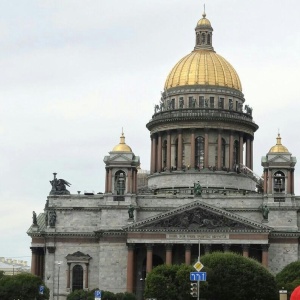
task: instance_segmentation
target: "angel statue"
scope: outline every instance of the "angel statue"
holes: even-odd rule
[[[71,184],[65,180],[63,179],[57,179],[56,177],[57,173],[53,173],[54,177],[54,178],[50,183],[52,187],[51,192],[50,190],[50,195],[69,195],[70,193],[66,188],[66,186],[70,186]]]

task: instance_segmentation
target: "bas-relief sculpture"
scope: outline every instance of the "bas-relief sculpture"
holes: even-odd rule
[[[166,228],[187,229],[191,230],[212,229],[221,229],[241,230],[252,229],[254,228],[237,220],[233,220],[222,215],[212,213],[201,208],[197,208],[192,210],[184,212],[175,216],[163,219],[148,225],[146,227],[159,228]]]

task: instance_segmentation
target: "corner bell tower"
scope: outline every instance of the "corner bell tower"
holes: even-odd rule
[[[266,156],[262,157],[262,165],[264,168],[264,194],[269,195],[274,198],[274,202],[285,202],[285,198],[288,196],[294,195],[294,168],[296,163],[296,159],[281,142],[281,137],[278,133],[276,144],[269,151]]]
[[[121,201],[125,200],[125,195],[137,194],[137,169],[140,164],[140,158],[134,155],[131,148],[125,143],[125,137],[123,131],[122,132],[119,144],[115,146],[111,152],[109,152],[109,156],[105,156],[104,161],[106,166],[105,187],[105,193],[114,195],[114,201]]]

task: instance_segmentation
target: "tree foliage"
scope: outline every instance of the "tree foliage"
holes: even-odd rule
[[[200,281],[200,299],[213,300],[226,300],[230,299],[239,300],[278,300],[278,291],[274,277],[268,270],[255,260],[244,257],[240,255],[228,252],[228,253],[215,252],[201,257],[201,262],[205,267],[202,271],[207,272],[207,282]],[[189,300],[193,299],[190,294],[190,272],[195,271],[191,266],[181,265],[174,265],[170,266],[164,265],[160,265],[152,270],[147,276],[144,298],[156,298],[159,300]]]
[[[193,299],[190,294],[190,272],[194,271],[192,267],[182,264],[184,265],[161,265],[154,268],[147,276],[144,298],[156,298],[159,300],[168,300],[179,299],[186,300]]]
[[[295,288],[300,285],[300,261],[296,261],[289,264],[283,268],[283,270],[276,275],[276,280],[278,289],[282,289],[283,288],[287,290],[288,291],[288,295],[290,295]]]
[[[256,261],[231,252],[222,253],[220,252],[213,252],[213,253],[202,256],[201,261],[202,263],[208,271],[207,277],[208,283],[208,288],[203,292],[202,296],[207,299],[211,299],[226,300],[231,299],[240,300],[244,299],[251,300],[271,300],[278,299],[278,292],[274,276],[264,267]]]
[[[20,300],[30,300],[34,299],[39,300],[44,300],[49,299],[49,289],[46,287],[41,278],[27,273],[22,273],[17,275],[9,276],[3,276],[0,280],[0,299],[3,300],[19,299]],[[39,288],[41,285],[45,286],[44,293],[39,295]]]
[[[134,294],[128,293],[127,292],[123,293],[119,293],[115,294],[109,291],[102,291],[102,295],[101,299],[104,300],[136,300],[136,298]],[[76,290],[72,292],[67,296],[67,300],[94,300],[94,291],[99,289],[95,289],[91,291],[77,290]]]

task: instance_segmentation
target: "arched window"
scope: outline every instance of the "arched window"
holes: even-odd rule
[[[204,138],[200,136],[195,139],[195,168],[200,169],[202,169],[204,166]]]
[[[275,171],[274,178],[274,191],[277,192],[283,192],[285,189],[285,176],[283,172],[279,171],[277,171],[276,173]]]
[[[202,33],[201,38],[201,44],[205,44],[205,33]]]
[[[209,33],[207,36],[207,44],[210,45],[211,43],[211,37]]]
[[[196,44],[199,45],[200,43],[200,36],[201,35],[197,34],[196,39]]]
[[[222,167],[226,167],[226,143],[225,139],[222,138],[221,149],[221,161]]]
[[[162,152],[163,150],[163,172],[166,168],[167,160],[167,143],[166,139],[163,143]]]
[[[239,163],[239,143],[236,139],[234,143],[233,154],[233,164],[235,169],[237,170]]]
[[[126,177],[125,172],[120,170],[121,171],[116,172],[115,177],[115,191],[117,195],[124,195],[125,191],[126,184]]]
[[[72,274],[72,291],[79,290],[83,289],[83,269],[81,265],[76,265],[73,267]]]

